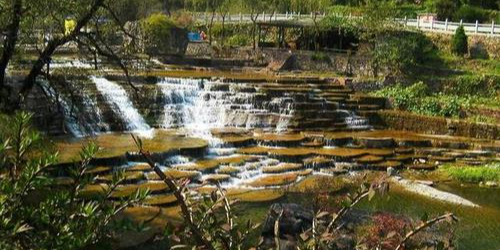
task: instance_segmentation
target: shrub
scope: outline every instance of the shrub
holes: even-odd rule
[[[29,125],[31,115],[24,113],[18,113],[14,118],[10,119],[10,130],[3,130],[0,139],[0,249],[89,249],[102,247],[108,249],[103,244],[108,242],[116,230],[129,223],[120,223],[114,216],[132,204],[141,200],[148,194],[145,190],[139,191],[131,197],[115,202],[110,202],[106,199],[123,178],[117,174],[113,179],[110,190],[95,200],[84,200],[80,198],[81,191],[90,180],[85,175],[90,161],[94,156],[99,148],[95,145],[91,144],[81,150],[81,163],[65,169],[72,178],[70,186],[59,186],[48,173],[52,166],[57,160],[57,154],[52,154],[46,151],[47,146],[43,141],[39,133],[31,129]]]
[[[441,168],[441,171],[443,171],[455,179],[466,182],[472,182],[476,183],[484,181],[500,181],[500,162],[494,163],[482,166],[464,166],[446,165]]]
[[[454,20],[457,21],[463,20],[464,22],[468,22],[475,23],[477,19],[480,23],[482,23],[489,20],[489,13],[481,8],[468,5],[462,5],[454,15]]]
[[[385,35],[376,41],[374,49],[372,53],[373,59],[377,64],[387,68],[393,75],[399,75],[411,72],[417,65],[424,63],[434,49],[434,47],[430,41],[421,33],[417,32],[403,32],[399,32]]]
[[[171,30],[175,25],[173,21],[164,14],[154,14],[141,21],[144,38],[145,49],[146,53],[150,55],[157,55],[168,54],[170,49],[170,43],[168,42],[170,38]]]
[[[408,109],[412,107],[416,106],[418,100],[423,97],[427,95],[427,86],[423,82],[419,82],[407,87],[405,87],[400,84],[398,84],[392,87],[388,87],[378,91],[374,94],[376,95],[390,98],[392,103],[396,109]]]
[[[331,61],[331,59],[327,54],[319,52],[315,52],[311,57],[311,60],[318,62],[330,63]]]
[[[462,56],[468,53],[468,45],[467,36],[465,33],[463,26],[460,26],[456,31],[452,39],[452,45],[451,43],[452,53],[454,53],[454,54]]]
[[[237,34],[239,35],[234,35],[228,38],[227,40],[227,44],[231,46],[245,46],[250,44],[251,40],[249,36],[241,34]]]

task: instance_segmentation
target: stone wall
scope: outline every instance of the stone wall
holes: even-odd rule
[[[468,36],[469,51],[472,58],[483,58],[500,59],[500,40],[498,37],[494,37],[479,35],[475,36]],[[441,50],[447,51],[451,51],[451,43],[452,35],[448,34],[434,33],[426,33],[426,36]]]
[[[254,50],[248,47],[234,48],[225,48],[224,51],[216,46],[211,46],[206,43],[189,43],[185,56],[191,57],[204,58],[210,58],[213,60],[220,58],[245,61],[248,67],[248,62],[253,62],[252,66],[266,66],[277,61],[282,61],[285,55],[294,55],[296,62],[296,68],[291,70],[305,71],[336,72],[342,73],[347,75],[370,76],[373,71],[369,63],[369,58],[366,56],[353,54],[352,55],[330,52],[323,52],[319,53],[312,51],[294,50],[271,48],[261,48]]]
[[[388,129],[411,131],[419,133],[434,134],[448,135],[470,137],[488,139],[500,139],[500,125],[477,123],[472,123],[464,121],[443,118],[441,117],[433,117],[413,114],[408,112],[395,111],[391,110],[378,111],[378,112],[370,117],[371,124],[378,126],[382,126]]]

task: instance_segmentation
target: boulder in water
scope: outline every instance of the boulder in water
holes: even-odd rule
[[[306,209],[300,205],[293,203],[276,203],[271,206],[265,221],[263,225],[262,234],[265,237],[274,237],[274,228],[275,222],[281,212],[283,211],[283,213],[279,223],[280,233],[280,237],[287,235],[295,236],[300,234],[312,226],[313,215],[312,211]]]

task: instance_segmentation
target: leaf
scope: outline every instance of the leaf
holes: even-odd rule
[[[429,216],[428,216],[427,212],[424,212],[424,213],[421,217],[420,219],[424,222],[428,220]]]
[[[369,201],[371,201],[375,195],[376,193],[374,189],[373,188],[369,188],[371,189],[368,191],[368,197]]]
[[[306,233],[308,232],[303,232],[305,233],[300,234],[300,239],[301,237],[302,241],[307,241],[309,238],[310,236]]]
[[[388,237],[388,239],[393,237],[397,235],[397,232],[396,231],[392,231],[388,233],[386,237],[387,239]]]

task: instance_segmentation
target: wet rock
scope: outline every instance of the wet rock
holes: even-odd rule
[[[388,148],[393,147],[395,146],[395,142],[393,138],[359,138],[357,139],[364,147],[369,148]]]
[[[433,186],[434,184],[434,182],[432,181],[418,180],[414,181],[419,184],[422,184],[428,186]]]
[[[293,237],[297,236],[305,231],[311,227],[313,218],[313,213],[300,205],[292,203],[276,203],[271,206],[262,228],[262,237],[274,239],[274,228],[276,220],[281,212],[283,211],[283,213],[279,223],[280,238],[285,238],[285,235],[289,235]]]
[[[488,181],[483,184],[487,187],[497,187],[498,185],[499,184],[493,181]]]
[[[387,169],[387,174],[389,177],[394,176],[398,173],[397,172],[395,168],[391,167],[390,167],[388,168]]]

